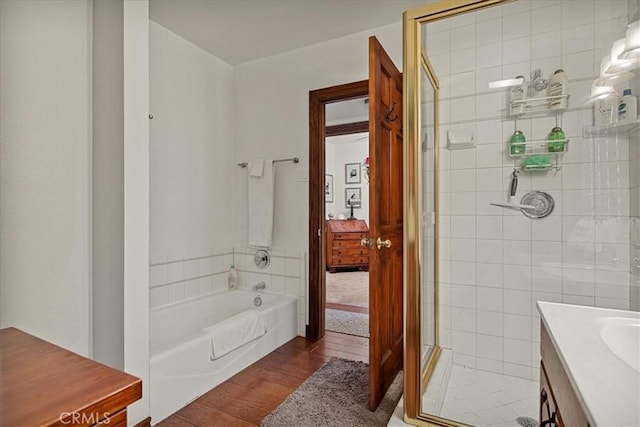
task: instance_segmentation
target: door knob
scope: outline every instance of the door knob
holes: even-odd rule
[[[384,240],[384,241],[379,237],[378,237],[376,242],[378,250],[379,248],[380,250],[383,246],[386,248],[390,248],[392,244],[390,240],[388,239]]]
[[[360,242],[361,247],[373,247],[373,242],[371,239],[367,238],[362,238]]]

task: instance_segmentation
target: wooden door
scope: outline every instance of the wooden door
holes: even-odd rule
[[[370,269],[369,284],[370,294],[369,409],[375,410],[396,375],[402,367],[403,354],[403,193],[402,76],[375,37],[369,37],[369,133],[370,179],[369,187],[370,199]]]

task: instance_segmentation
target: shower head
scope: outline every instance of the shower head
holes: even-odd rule
[[[528,193],[522,198],[521,203],[523,205],[529,205],[533,207],[520,209],[526,217],[533,219],[541,219],[550,215],[553,211],[555,206],[555,202],[552,196],[545,192],[539,191],[533,191]]]

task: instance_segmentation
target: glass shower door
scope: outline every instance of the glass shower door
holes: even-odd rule
[[[423,378],[428,376],[429,365],[435,363],[439,353],[436,324],[437,314],[436,294],[437,272],[437,198],[437,146],[435,136],[437,93],[437,83],[425,56],[421,54],[420,89],[420,146],[421,156],[420,178],[422,182],[420,217],[421,221],[420,240],[422,244],[421,253],[422,274],[420,279],[421,293],[421,312],[422,337],[421,370]]]

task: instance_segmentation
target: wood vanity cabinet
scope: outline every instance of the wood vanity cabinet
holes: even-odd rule
[[[28,334],[15,328],[0,329],[0,426],[96,426],[127,427],[127,406],[141,398],[142,394],[142,383],[140,379],[96,362]]]
[[[555,349],[545,325],[541,321],[541,357],[540,382],[540,427],[580,427],[589,426],[587,419]]]
[[[335,273],[337,269],[348,268],[358,268],[362,270],[368,270],[369,252],[369,248],[360,246],[361,239],[369,237],[369,230],[364,220],[326,220],[326,260],[327,268],[331,273]]]

